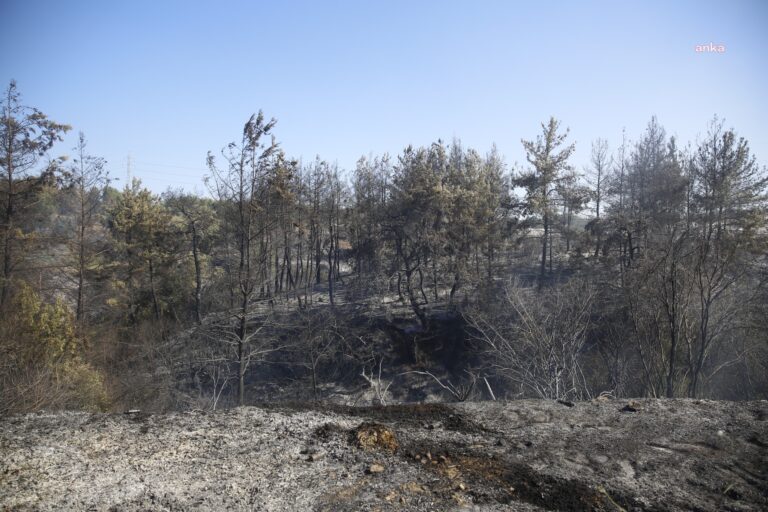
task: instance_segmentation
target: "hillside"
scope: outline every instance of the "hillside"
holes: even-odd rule
[[[349,510],[721,510],[756,511],[768,508],[768,401],[644,400],[596,400],[576,403],[534,400],[357,408],[334,406],[295,405],[244,407],[215,412],[193,412],[153,415],[137,412],[123,414],[41,413],[0,419],[0,510]]]

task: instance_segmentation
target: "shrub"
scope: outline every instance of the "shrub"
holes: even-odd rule
[[[29,286],[22,284],[8,304],[0,321],[0,413],[23,413],[45,408],[57,408],[101,410],[107,407],[108,399],[102,374],[85,361],[86,343],[77,335],[73,316],[66,304],[59,300],[47,305]]]

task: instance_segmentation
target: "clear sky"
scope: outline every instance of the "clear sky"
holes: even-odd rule
[[[26,103],[75,128],[73,135],[55,149],[57,154],[70,152],[78,130],[85,131],[91,153],[107,158],[112,175],[125,179],[127,155],[132,155],[133,174],[158,193],[169,186],[201,187],[206,153],[238,138],[249,115],[260,109],[279,120],[275,134],[288,154],[311,161],[316,154],[349,170],[363,154],[398,153],[408,144],[423,145],[455,137],[484,153],[495,142],[509,164],[525,161],[520,139],[536,136],[540,122],[555,114],[569,128],[578,148],[572,162],[580,169],[588,160],[591,140],[606,137],[615,149],[624,126],[630,138],[636,138],[652,115],[683,141],[695,140],[715,113],[749,140],[760,162],[768,163],[768,1],[461,1],[208,1],[76,1],[0,0],[0,80],[4,89],[14,77]],[[724,44],[726,53],[696,53],[696,44]]]

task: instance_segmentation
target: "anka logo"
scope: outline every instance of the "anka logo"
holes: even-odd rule
[[[712,43],[701,45],[696,45],[694,50],[698,53],[725,53],[726,49],[725,45]]]

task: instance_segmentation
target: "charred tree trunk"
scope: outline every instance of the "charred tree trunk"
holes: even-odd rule
[[[542,248],[540,266],[540,272],[539,277],[538,288],[541,289],[544,283],[546,272],[547,251],[548,247],[549,227],[549,217],[547,212],[545,212],[543,218],[543,228],[544,230],[542,238]]]
[[[195,313],[196,321],[198,325],[202,323],[202,316],[201,307],[202,284],[201,267],[199,253],[199,247],[198,232],[193,222],[192,227],[192,240],[193,258],[195,270]]]

